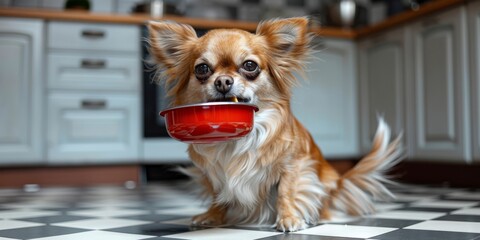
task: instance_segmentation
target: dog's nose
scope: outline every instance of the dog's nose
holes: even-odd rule
[[[227,75],[222,75],[217,77],[214,83],[217,90],[218,91],[224,94],[228,93],[230,91],[232,86],[234,82],[233,78]]]

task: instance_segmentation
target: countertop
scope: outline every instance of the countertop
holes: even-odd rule
[[[4,7],[0,9],[0,16],[6,17],[39,18],[47,20],[75,21],[126,24],[135,24],[139,25],[151,20],[169,20],[181,23],[189,24],[195,27],[208,29],[215,28],[238,28],[250,31],[254,31],[258,23],[232,20],[213,20],[192,18],[170,15],[166,15],[161,18],[154,18],[145,14],[135,14],[127,15],[100,13],[94,13],[82,11],[71,11],[38,9],[15,8]],[[393,16],[380,23],[365,27],[356,29],[346,29],[331,27],[316,27],[311,30],[322,36],[355,40],[375,34],[418,19],[425,16],[469,2],[469,0],[437,0],[425,3],[416,11],[407,11]]]

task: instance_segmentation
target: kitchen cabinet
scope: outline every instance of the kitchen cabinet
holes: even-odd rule
[[[49,96],[48,102],[49,110],[48,132],[49,146],[48,154],[50,163],[74,164],[79,163],[100,163],[138,161],[139,123],[138,118],[140,114],[138,98],[124,94],[86,93],[54,93]]]
[[[364,152],[368,152],[371,148],[374,134],[378,125],[378,117],[382,116],[392,129],[392,137],[395,137],[405,132],[405,61],[406,37],[405,29],[402,28],[367,39],[358,44],[359,56],[358,60],[359,70],[360,114],[360,121],[361,125],[360,134],[361,147]]]
[[[141,120],[140,85],[141,81],[140,30],[138,26],[124,25],[64,22],[49,22],[47,30],[47,58],[48,62],[47,73],[48,140],[47,159],[50,164],[118,163],[133,162],[138,162],[140,158]]]
[[[411,158],[425,160],[467,162],[471,160],[471,141],[470,130],[469,97],[467,48],[466,11],[464,7],[460,7],[431,17],[415,23],[409,27],[412,45],[408,51],[411,60],[407,66],[407,89],[406,93],[408,118],[408,133],[411,151]]]
[[[44,127],[43,114],[43,66],[44,24],[41,20],[6,18],[0,18],[0,54],[3,60],[0,66],[0,164],[22,164],[43,162],[42,137]]]
[[[477,162],[480,162],[480,1],[469,3],[468,8],[468,16],[469,32],[470,40],[469,44],[470,62],[471,86],[472,102],[472,115],[473,149],[474,160]]]
[[[293,95],[291,105],[292,110],[302,124],[309,130],[317,144],[321,149],[325,156],[332,158],[341,157],[347,157],[358,156],[359,152],[358,135],[358,126],[356,69],[355,59],[356,55],[355,42],[332,39],[325,39],[316,43],[318,51],[315,52],[313,58],[307,66],[305,74],[306,79],[301,81],[301,85],[293,90]]]

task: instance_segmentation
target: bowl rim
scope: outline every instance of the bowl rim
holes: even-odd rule
[[[248,103],[236,102],[207,102],[203,103],[199,103],[183,105],[167,108],[163,110],[158,114],[165,118],[165,114],[168,112],[178,109],[182,109],[194,107],[205,106],[219,106],[232,105],[245,106],[253,108],[255,112],[259,111],[259,109],[257,105]]]

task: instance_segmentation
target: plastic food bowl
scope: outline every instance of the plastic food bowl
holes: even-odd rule
[[[257,110],[258,112],[258,107],[251,104],[231,102],[209,102],[182,106],[170,108],[160,112],[161,116],[165,117],[167,130],[170,136],[177,140],[188,143],[211,143],[220,142],[238,139],[248,134],[253,129],[254,115]]]

